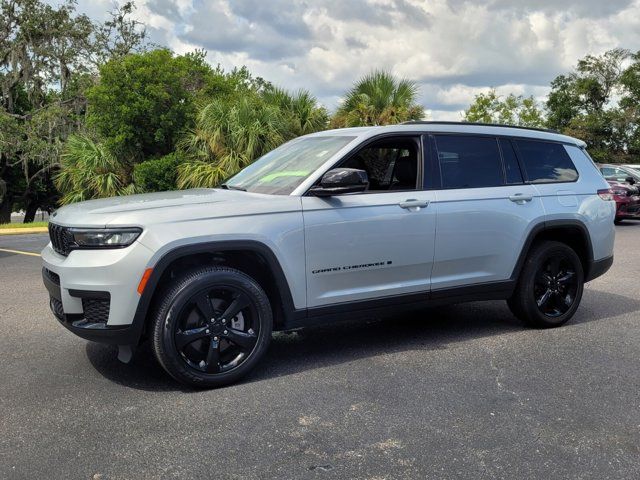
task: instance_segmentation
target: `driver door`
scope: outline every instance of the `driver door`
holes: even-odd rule
[[[431,204],[435,197],[433,191],[423,190],[423,155],[420,136],[398,136],[376,141],[362,147],[336,166],[364,169],[369,176],[370,186],[366,192],[328,197],[302,196],[306,255],[307,302],[308,308],[393,296],[423,293],[426,300],[429,291],[434,252],[435,230],[435,205]]]

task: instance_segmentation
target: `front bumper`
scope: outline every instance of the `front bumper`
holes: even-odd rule
[[[137,292],[137,286],[151,256],[151,250],[137,242],[129,247],[115,250],[74,250],[66,257],[54,252],[50,244],[42,251],[43,265],[42,275],[44,284],[49,293],[51,309],[60,323],[78,336],[93,341],[121,345],[137,345],[142,332],[142,322],[133,323],[140,296]]]
[[[114,326],[110,326],[105,322],[92,322],[87,320],[84,314],[69,314],[65,313],[62,301],[62,294],[60,284],[56,283],[50,271],[43,267],[42,275],[44,284],[49,293],[50,299],[50,307],[57,320],[66,328],[73,333],[80,337],[91,341],[119,345],[133,345],[137,344],[142,332],[140,327],[135,325]],[[83,292],[89,295],[93,293],[97,295],[101,294],[102,292]]]

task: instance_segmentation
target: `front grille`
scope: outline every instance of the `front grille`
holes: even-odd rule
[[[73,244],[73,236],[69,229],[69,228],[50,223],[49,224],[48,228],[50,238],[54,251],[62,255],[67,256],[69,253]]]
[[[108,320],[110,308],[110,298],[83,298],[82,301],[84,316],[87,322],[94,323],[106,323]]]

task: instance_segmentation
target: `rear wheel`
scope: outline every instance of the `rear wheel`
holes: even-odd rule
[[[257,282],[240,271],[225,267],[206,267],[190,273],[170,285],[155,313],[152,330],[153,348],[158,361],[170,375],[179,381],[197,386],[214,387],[232,383],[248,373],[257,363],[265,352],[270,341],[272,329],[272,314],[268,297]]]
[[[567,322],[575,313],[579,305],[583,293],[584,275],[581,261],[575,252],[565,244],[553,241],[546,241],[535,245],[525,261],[514,295],[507,301],[512,312],[526,324],[533,327],[543,328],[560,326]]]

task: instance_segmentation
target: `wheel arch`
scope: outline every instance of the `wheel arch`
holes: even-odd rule
[[[272,250],[263,243],[251,240],[240,240],[236,241],[221,241],[200,243],[180,246],[166,252],[155,264],[139,301],[134,318],[133,324],[141,337],[145,332],[150,312],[158,295],[162,293],[164,285],[179,272],[205,265],[223,265],[237,269],[250,276],[259,283],[268,295],[274,315],[274,329],[282,328],[292,320],[296,313],[289,284],[280,263]]]
[[[581,261],[586,279],[590,279],[590,271],[594,262],[593,253],[593,248],[590,235],[587,226],[579,220],[568,219],[564,220],[558,220],[544,221],[534,226],[528,235],[525,241],[517,262],[512,273],[511,279],[517,281],[525,261],[533,245],[538,242],[546,240],[551,240],[558,241],[567,245],[575,251]]]

